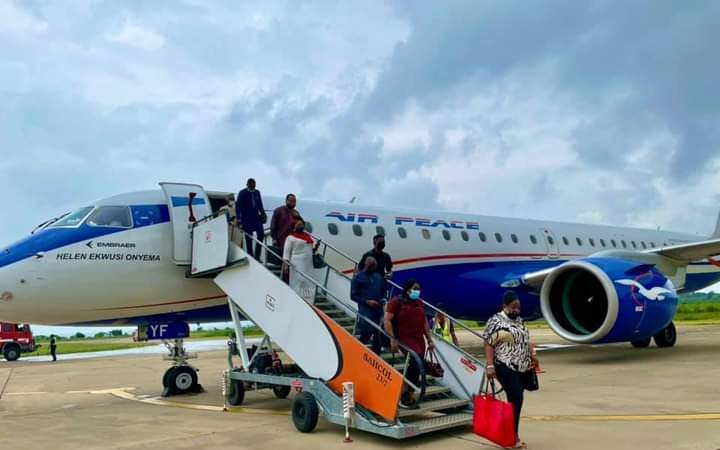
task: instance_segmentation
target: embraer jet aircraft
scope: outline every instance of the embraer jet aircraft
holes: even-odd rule
[[[387,249],[394,259],[394,280],[400,283],[413,277],[423,285],[423,298],[456,317],[481,321],[497,312],[503,290],[514,289],[522,299],[524,315],[545,318],[557,335],[576,343],[632,342],[637,346],[647,346],[652,336],[660,347],[674,345],[676,337],[672,320],[677,307],[677,292],[698,290],[720,281],[720,263],[711,258],[720,252],[720,229],[707,239],[684,233],[492,217],[444,212],[398,210],[300,200],[297,207],[315,236],[356,259],[369,248],[374,234],[386,235]],[[230,320],[226,295],[211,279],[186,277],[190,262],[188,242],[178,238],[189,233],[188,209],[199,219],[234,201],[232,192],[207,192],[197,185],[161,183],[162,189],[127,193],[101,200],[42,224],[28,237],[0,251],[0,319],[8,321],[56,325],[136,325],[176,321],[205,322]],[[328,263],[348,274],[355,268],[351,260],[328,254]],[[285,202],[281,198],[265,198],[268,212]]]

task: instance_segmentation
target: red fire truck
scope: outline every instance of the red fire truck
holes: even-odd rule
[[[21,353],[30,352],[34,352],[36,348],[35,341],[29,324],[19,324],[0,322],[0,352],[7,361],[15,361],[20,357]]]

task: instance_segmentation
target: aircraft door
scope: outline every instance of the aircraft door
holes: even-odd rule
[[[551,230],[545,229],[541,229],[541,235],[545,243],[547,250],[547,256],[551,259],[555,259],[559,258],[559,249],[557,240]]]
[[[160,185],[164,192],[167,201],[173,234],[173,262],[178,265],[191,265],[192,242],[191,233],[193,222],[211,214],[211,206],[207,195],[202,186],[192,184],[160,182]]]

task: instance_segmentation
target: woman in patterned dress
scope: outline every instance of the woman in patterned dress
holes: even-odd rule
[[[520,300],[514,292],[508,290],[503,297],[503,309],[488,320],[484,331],[486,362],[487,360],[486,373],[488,379],[493,380],[497,378],[505,391],[509,402],[513,404],[517,442],[515,448],[527,448],[526,444],[519,439],[518,431],[526,380],[526,374],[535,366],[537,362],[531,354],[529,332],[520,316],[521,306]]]

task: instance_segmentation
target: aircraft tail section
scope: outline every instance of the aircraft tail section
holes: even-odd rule
[[[719,212],[718,216],[715,229],[711,237],[711,238],[715,239],[716,238],[720,238],[720,214]]]

